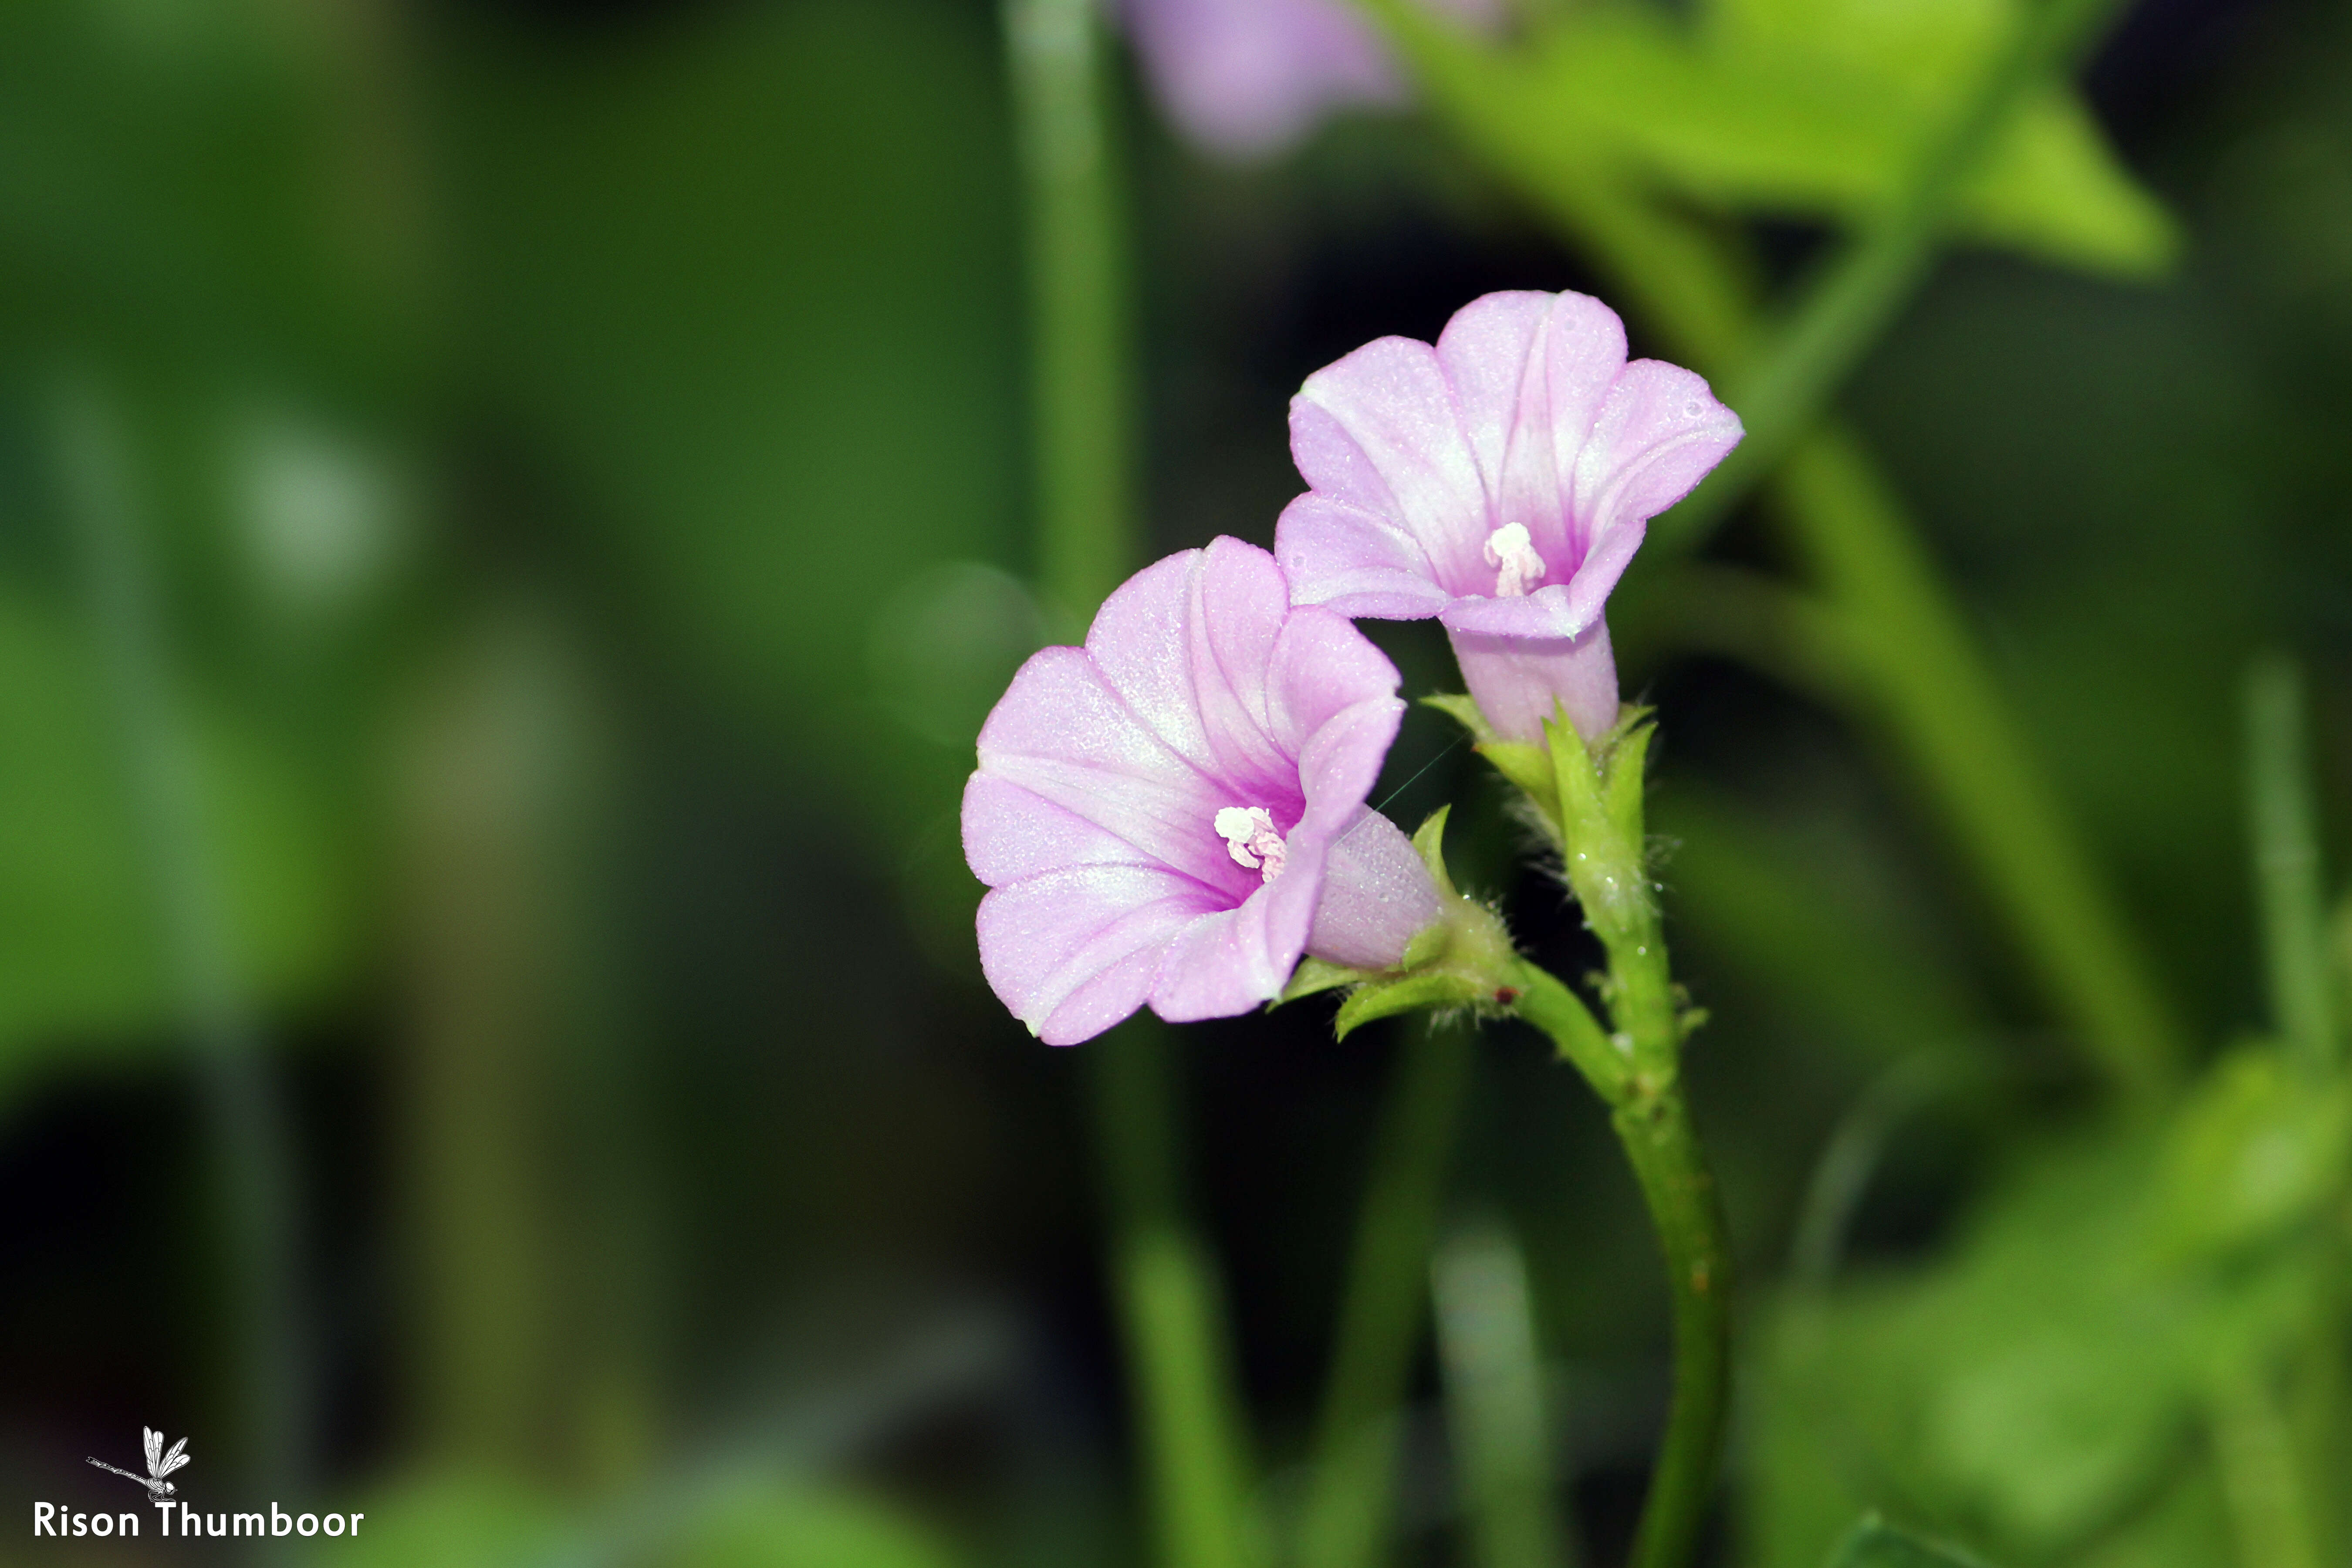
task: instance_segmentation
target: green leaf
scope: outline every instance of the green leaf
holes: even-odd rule
[[[2017,0],[1931,0],[1894,7],[1856,0],[1725,0],[1691,27],[1651,9],[1617,5],[1577,9],[1538,31],[1518,49],[1464,50],[1456,110],[1475,117],[1483,141],[1537,184],[1626,170],[1664,190],[1727,210],[1860,222],[1892,199],[2021,14]],[[1960,203],[1963,230],[1974,237],[2094,271],[2138,276],[2162,268],[2179,247],[2171,220],[2119,163],[2075,93],[2055,86],[2022,108]]]
[[[2176,1120],[2167,1152],[2161,1242],[2190,1253],[2224,1251],[2268,1241],[2312,1215],[2343,1192],[2352,1156],[2352,1087],[2337,1077],[2314,1083],[2269,1049],[2242,1049],[2226,1058],[2207,1074]]]
[[[1750,1385],[1758,1460],[1753,1518],[1763,1568],[1815,1565],[1858,1510],[1883,1498],[1902,1497],[1909,1513],[1942,1524],[1966,1521],[1972,1542],[1997,1559],[2061,1561],[2095,1539],[2137,1543],[2105,1561],[2185,1564],[2227,1560],[2227,1520],[2207,1453],[2189,1444],[2217,1377],[2272,1360],[2302,1336],[2326,1301],[2326,1260],[2313,1247],[2288,1248],[2222,1268],[2187,1263],[2156,1244],[2164,1141],[2143,1132],[2076,1138],[2020,1163],[1998,1186],[1946,1258],[1900,1275],[1859,1278],[1828,1293],[1792,1293],[1761,1329],[1762,1356]]]
[[[1896,1529],[1877,1519],[1865,1518],[1833,1553],[1828,1568],[1982,1568],[1978,1560],[1951,1547],[1931,1543]]]
[[[1449,899],[1455,896],[1455,889],[1444,858],[1443,841],[1451,809],[1450,802],[1430,815],[1413,835],[1411,842],[1435,882],[1442,896]],[[1413,967],[1413,960],[1409,955],[1405,967]]]

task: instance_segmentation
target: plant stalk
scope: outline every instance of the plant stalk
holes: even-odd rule
[[[1076,641],[1096,607],[1138,563],[1138,510],[1134,495],[1134,353],[1123,197],[1109,120],[1101,19],[1095,0],[1005,0],[1003,16],[1026,205],[1038,580],[1056,638]],[[1168,1568],[1246,1568],[1255,1559],[1238,1396],[1230,1365],[1231,1338],[1212,1261],[1184,1215],[1175,1138],[1180,1101],[1163,1031],[1141,1018],[1086,1047],[1112,1234],[1110,1283],[1123,1325],[1161,1563]]]
[[[136,491],[132,444],[119,401],[94,377],[62,387],[58,431],[65,497],[173,1001],[194,1059],[199,1108],[217,1181],[236,1384],[244,1391],[254,1481],[272,1491],[299,1485],[310,1405],[310,1339],[299,1265],[296,1164],[285,1107],[264,1057],[261,1027],[236,968],[225,892],[205,816],[194,743],[174,700]]]

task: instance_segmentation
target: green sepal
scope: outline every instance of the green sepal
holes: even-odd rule
[[[1643,792],[1648,745],[1655,733],[1651,710],[1629,707],[1601,744],[1602,805],[1606,815],[1626,840],[1638,848],[1645,841]]]
[[[1544,747],[1504,740],[1486,721],[1471,698],[1458,693],[1423,697],[1420,701],[1457,720],[1471,735],[1475,749],[1494,765],[1498,773],[1533,799],[1547,826],[1556,822],[1558,813],[1551,758]]]
[[[1559,788],[1559,823],[1564,872],[1592,929],[1613,952],[1622,943],[1643,944],[1651,916],[1642,836],[1642,774],[1647,746],[1646,715],[1636,710],[1604,739],[1606,763],[1598,760],[1560,709],[1544,724],[1553,774]]]
[[[1449,715],[1469,731],[1475,744],[1481,746],[1500,739],[1472,698],[1463,693],[1441,693],[1423,696],[1419,700],[1421,704]]]
[[[1275,1006],[1330,990],[1363,983],[1375,977],[1372,973],[1339,965],[1309,956],[1301,960],[1289,983],[1269,1006]]]
[[[1443,857],[1443,837],[1450,815],[1450,803],[1441,806],[1428,816],[1412,837],[1412,847],[1431,874],[1442,897],[1450,900],[1457,895]],[[1405,967],[1413,967],[1410,946]]]
[[[1398,978],[1367,983],[1349,994],[1340,1006],[1335,1018],[1336,1037],[1344,1040],[1354,1029],[1378,1019],[1414,1011],[1493,1005],[1493,989],[1458,972],[1444,969],[1404,973]]]

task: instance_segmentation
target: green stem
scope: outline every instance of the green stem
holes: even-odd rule
[[[94,381],[69,384],[61,400],[58,441],[66,497],[173,1000],[194,1058],[201,1110],[217,1180],[233,1308],[225,1315],[237,1337],[235,1384],[245,1392],[255,1479],[268,1489],[298,1484],[307,1407],[308,1339],[296,1246],[296,1174],[285,1111],[263,1058],[260,1027],[237,974],[222,886],[212,855],[190,736],[175,708],[135,497],[130,442],[119,405]]]
[[[1577,1065],[1612,1109],[1612,1124],[1628,1156],[1664,1254],[1674,1317],[1675,1370],[1673,1402],[1636,1539],[1633,1568],[1678,1568],[1691,1561],[1708,1507],[1724,1432],[1730,1370],[1728,1300],[1732,1259],[1720,1205],[1673,1066],[1674,1047],[1659,1037],[1679,1030],[1670,1012],[1662,1017],[1654,1007],[1616,1014],[1621,1039],[1606,1035],[1581,1001],[1550,973],[1523,961],[1512,970],[1518,1016],[1549,1035],[1563,1058]],[[1663,948],[1651,944],[1663,970]]]
[[[2249,670],[2246,681],[2247,765],[2255,887],[2262,914],[2273,1023],[2294,1057],[2314,1074],[2328,1069],[2338,1056],[2334,994],[2329,967],[2321,859],[2314,817],[2301,678],[2294,665],[2282,657],[2261,658]]]
[[[1519,960],[1509,976],[1520,1016],[1546,1030],[1611,1107],[1612,1126],[1626,1151],[1664,1254],[1674,1315],[1675,1386],[1668,1419],[1635,1542],[1633,1568],[1685,1568],[1694,1554],[1710,1500],[1724,1433],[1728,1390],[1731,1259],[1725,1220],[1680,1088],[1679,1059],[1685,1029],[1646,862],[1643,788],[1649,730],[1639,722],[1601,742],[1599,757],[1563,718],[1547,726],[1552,791],[1567,879],[1611,963],[1605,990],[1613,1030],[1605,1036],[1578,996],[1543,972]]]
[[[1680,1568],[1692,1561],[1711,1496],[1725,1428],[1730,1371],[1728,1298],[1732,1261],[1717,1190],[1694,1132],[1678,1080],[1648,1083],[1612,1112],[1612,1122],[1634,1170],[1665,1257],[1674,1313],[1675,1371],[1672,1406],[1632,1556],[1633,1568]]]
[[[1441,1247],[1430,1268],[1456,1490],[1467,1509],[1478,1568],[1566,1568],[1579,1557],[1556,1500],[1544,1373],[1522,1250],[1507,1230],[1492,1222],[1467,1227]]]
[[[2307,1492],[2289,1425],[2263,1375],[2250,1368],[2226,1375],[2218,1382],[2209,1399],[2209,1416],[2215,1456],[2242,1568],[2318,1568],[2321,1563]]]
[[[1039,583],[1060,635],[1072,636],[1138,562],[1133,452],[1134,355],[1122,195],[1107,110],[1108,88],[1099,12],[1093,0],[1005,0],[1004,19],[1026,196]],[[1112,1282],[1125,1329],[1160,1543],[1166,1568],[1239,1568],[1255,1556],[1248,1522],[1248,1479],[1223,1309],[1212,1262],[1183,1217],[1174,1135],[1179,1111],[1164,1037],[1146,1019],[1087,1047],[1114,1235]]]
[[[1365,1568],[1378,1561],[1392,1512],[1397,1410],[1403,1400],[1424,1315],[1425,1267],[1474,1059],[1469,1037],[1458,1026],[1413,1026],[1400,1053],[1375,1148],[1372,1182],[1360,1214],[1315,1445],[1312,1478],[1301,1521],[1297,1559],[1303,1568]]]

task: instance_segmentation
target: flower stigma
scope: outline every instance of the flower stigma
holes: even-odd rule
[[[1232,858],[1244,868],[1262,869],[1262,883],[1272,883],[1283,869],[1286,850],[1283,837],[1276,832],[1269,811],[1263,807],[1229,806],[1219,810],[1213,820],[1215,831],[1225,839]]]
[[[1495,595],[1497,598],[1513,598],[1525,596],[1530,585],[1539,584],[1547,565],[1532,546],[1531,535],[1523,524],[1512,522],[1495,530],[1485,542],[1483,552],[1485,561],[1498,569]]]

